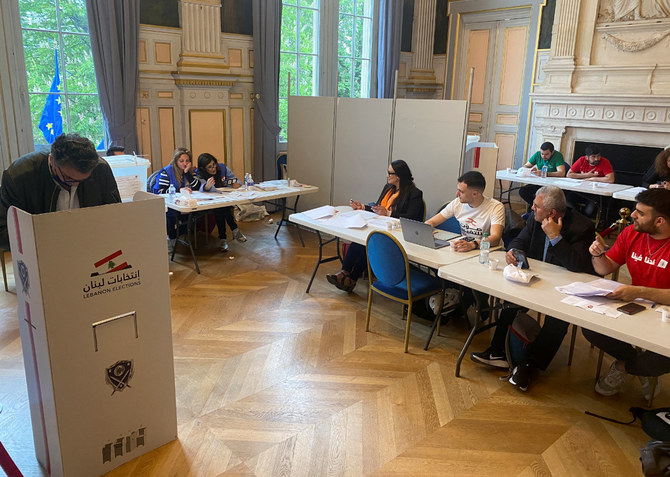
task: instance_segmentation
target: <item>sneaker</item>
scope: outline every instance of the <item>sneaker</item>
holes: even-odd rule
[[[509,382],[517,387],[520,391],[527,392],[530,382],[531,374],[533,369],[530,363],[523,363],[523,364],[516,366],[513,371],[511,376],[509,378]]]
[[[509,368],[509,364],[507,360],[504,352],[500,352],[496,351],[493,347],[489,347],[488,349],[482,352],[477,353],[475,352],[471,353],[470,357],[472,361],[483,364],[499,368]]]
[[[627,379],[627,373],[619,370],[616,367],[617,361],[613,361],[607,374],[599,379],[595,386],[595,391],[599,394],[605,396],[611,396],[617,394]]]
[[[232,231],[233,238],[238,241],[241,242],[246,242],[247,240],[246,236],[241,232],[239,228],[236,228],[236,229]]]
[[[167,243],[168,253],[170,253],[171,254],[174,250],[174,248],[176,244],[176,238],[174,239],[167,238]]]
[[[650,400],[651,381],[650,377],[639,376],[638,378],[642,386],[642,392],[645,400],[648,401]],[[657,380],[656,386],[654,390],[653,398],[657,397],[660,393],[661,389],[661,382],[660,376]]]
[[[222,252],[224,252],[228,251],[229,247],[226,239],[224,238],[223,238],[219,240],[219,247]]]
[[[452,288],[449,288],[444,291],[444,297],[443,310],[446,310],[450,307],[454,305],[459,302],[460,296],[460,291]],[[435,316],[438,311],[439,294],[435,294],[429,297],[429,306]]]

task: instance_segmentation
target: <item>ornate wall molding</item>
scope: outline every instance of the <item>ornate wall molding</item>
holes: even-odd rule
[[[618,50],[630,52],[635,52],[644,50],[654,46],[670,34],[670,30],[666,32],[654,34],[646,39],[638,41],[628,41],[622,38],[620,38],[608,33],[603,33],[602,37],[617,48]]]

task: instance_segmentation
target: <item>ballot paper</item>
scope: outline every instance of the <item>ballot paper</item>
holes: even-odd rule
[[[564,298],[560,302],[578,307],[614,318],[618,318],[622,313],[616,309],[622,304],[620,301],[614,301],[603,297],[593,296],[586,298],[572,295]]]
[[[560,292],[565,294],[584,297],[597,296],[605,296],[612,292],[621,285],[621,283],[614,281],[601,278],[588,282],[574,282],[567,285],[560,286],[556,286],[555,289]]]
[[[312,219],[320,219],[325,217],[329,217],[335,215],[336,211],[335,207],[328,205],[309,210],[303,212],[306,216]]]
[[[350,214],[347,213],[343,214],[338,214],[335,216],[328,219],[328,224],[332,226],[338,227],[349,228],[364,228],[367,226],[367,222],[364,217],[360,214]]]

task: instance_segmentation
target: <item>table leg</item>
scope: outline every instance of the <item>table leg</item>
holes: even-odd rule
[[[497,320],[493,318],[493,313],[497,312],[498,308],[497,304],[490,306],[487,302],[484,306],[484,300],[488,300],[487,295],[473,290],[473,294],[475,301],[476,312],[475,317],[475,322],[471,331],[460,353],[456,363],[455,376],[460,378],[460,367],[462,362],[475,335],[476,335],[497,325]],[[491,313],[491,322],[482,326],[484,321],[482,317],[485,312]]]
[[[317,262],[315,266],[305,293],[309,293],[312,284],[320,264],[328,262],[339,259],[342,263],[342,258],[340,254],[340,248],[339,237],[335,237],[324,241],[320,231],[317,231],[318,238],[319,244],[319,253]],[[334,241],[336,242],[337,251],[336,255],[331,257],[323,258],[323,247]]]
[[[286,215],[286,210],[292,210],[293,212],[297,212],[297,204],[300,196],[298,195],[296,198],[293,208],[291,208],[286,206],[286,198],[281,198],[281,204],[282,216],[279,222],[274,237],[276,241],[279,231],[284,223],[288,225],[295,225],[298,231],[299,238],[303,247],[305,247],[304,241],[301,232],[301,227],[297,224],[293,224],[287,220]]]
[[[182,240],[178,235],[177,242],[189,248],[194,264],[197,274],[200,274],[199,266],[192,244],[192,239],[191,235],[195,232],[196,213],[192,213],[188,215],[187,223],[187,227],[186,240]],[[174,261],[174,258],[176,247],[173,250],[171,257],[171,260]]]

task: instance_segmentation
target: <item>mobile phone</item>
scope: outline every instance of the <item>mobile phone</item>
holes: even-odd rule
[[[370,208],[371,207],[377,206],[377,203],[375,202],[370,202],[367,204]]]
[[[637,313],[646,309],[646,307],[637,303],[632,302],[618,307],[617,310],[627,314],[632,315]]]

